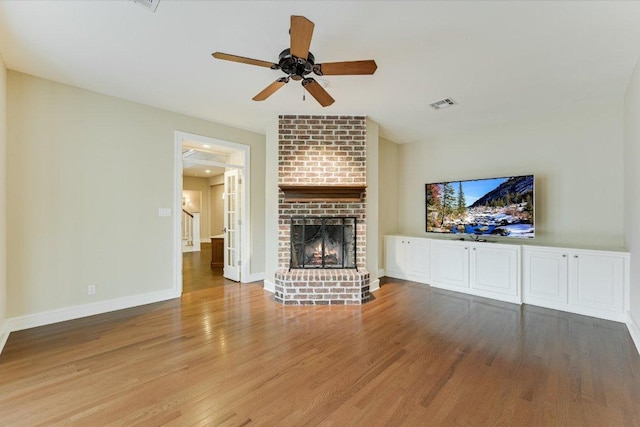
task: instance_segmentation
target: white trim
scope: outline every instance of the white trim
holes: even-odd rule
[[[243,169],[243,165],[227,164],[229,163],[218,162],[203,160],[192,160],[183,157],[183,163],[196,164],[201,165],[218,167],[222,168]]]
[[[628,311],[628,317],[627,326],[630,334],[638,352],[640,355],[640,323],[634,317],[630,311]]]
[[[379,269],[378,272],[378,278],[384,277],[385,275],[385,270],[383,269]]]
[[[370,292],[372,292],[376,291],[380,289],[380,281],[381,280],[377,279],[371,282],[370,283]]]
[[[174,156],[174,200],[173,202],[175,214],[173,219],[174,223],[174,250],[173,275],[174,277],[173,290],[180,295],[182,292],[182,260],[183,256],[182,245],[181,214],[176,214],[182,211],[183,173],[182,150],[182,142],[183,136],[181,132],[175,131]]]
[[[2,353],[2,351],[8,339],[10,332],[11,332],[9,328],[9,321],[7,318],[0,327],[0,353]]]
[[[242,262],[241,269],[241,280],[245,277],[251,277],[250,270],[251,259],[250,255],[251,253],[250,246],[251,242],[250,235],[251,224],[250,219],[250,212],[251,178],[250,174],[251,156],[250,145],[233,144],[241,147],[244,152],[244,160],[245,166],[242,172],[242,183],[241,187],[243,192],[243,204],[241,212],[241,219],[242,223],[241,234],[241,258]]]
[[[242,279],[241,283],[249,283],[253,282],[262,281],[265,279],[265,275],[264,271],[259,273],[251,273],[246,276],[245,275]]]
[[[149,293],[81,305],[59,309],[17,317],[7,319],[9,324],[9,331],[13,332],[17,331],[51,324],[105,313],[144,305],[167,300],[179,298],[181,293],[176,293],[175,289],[168,290]]]
[[[270,292],[273,294],[277,293],[276,292],[276,284],[270,280],[265,279],[264,282],[264,287],[263,287],[265,291]]]
[[[252,279],[256,276],[250,274],[251,253],[250,246],[251,241],[250,236],[251,229],[250,216],[250,201],[251,179],[250,173],[251,165],[251,155],[250,146],[242,144],[175,130],[175,147],[174,186],[174,207],[178,213],[182,208],[182,175],[183,171],[182,142],[187,141],[220,146],[243,152],[244,166],[230,165],[225,166],[240,170],[242,174],[242,190],[243,194],[240,218],[241,222],[241,254],[240,258],[242,261],[240,275],[241,281],[246,282],[245,278]],[[174,261],[175,277],[174,289],[182,293],[182,257],[180,216],[176,215],[174,219],[174,251],[176,256]]]
[[[264,284],[263,289],[266,291],[273,293],[275,293],[275,283],[270,280],[266,279],[264,279]]]

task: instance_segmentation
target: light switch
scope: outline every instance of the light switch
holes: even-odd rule
[[[171,208],[159,208],[158,211],[158,216],[161,217],[170,217],[171,215]]]

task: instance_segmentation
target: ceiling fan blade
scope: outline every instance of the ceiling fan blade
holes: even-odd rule
[[[317,68],[320,71],[315,74],[322,75],[369,75],[374,74],[377,68],[377,65],[374,60],[362,60],[360,61],[356,61],[338,62],[318,64],[314,68],[314,72]]]
[[[288,82],[290,80],[286,77],[284,77],[276,80],[255,96],[252,99],[255,101],[264,101]]]
[[[291,15],[290,38],[290,51],[291,55],[307,60],[314,27],[314,23],[303,16],[299,16]]]
[[[274,69],[278,69],[279,65],[271,62],[253,59],[235,55],[218,52],[212,54],[213,58],[224,60],[252,65],[265,67]]]
[[[331,96],[318,82],[311,78],[307,78],[302,81],[302,84],[307,91],[324,107],[326,107],[334,103],[335,101]]]

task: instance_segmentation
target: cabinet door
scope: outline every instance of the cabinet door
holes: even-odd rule
[[[469,244],[467,243],[432,241],[432,261],[431,266],[432,278],[433,284],[449,285],[468,288],[469,280]]]
[[[406,270],[407,278],[414,281],[425,283],[429,280],[430,248],[430,243],[428,239],[413,238],[406,240],[405,250]]]
[[[471,245],[470,260],[470,287],[477,290],[493,292],[506,295],[514,296],[518,296],[519,280],[519,247],[513,247],[499,246],[491,244]]]
[[[579,306],[597,309],[602,309],[622,313],[624,309],[623,305],[624,297],[624,258],[613,255],[604,255],[596,253],[571,253],[570,258],[571,273],[570,282],[570,303]]]
[[[568,257],[567,253],[563,251],[545,250],[529,250],[525,247],[524,252],[524,293],[523,295],[525,302],[531,302],[535,304],[539,301],[545,301],[566,304],[568,299]]]
[[[385,236],[385,274],[391,277],[398,278],[404,278],[405,266],[405,246],[406,238],[403,238],[395,236]]]

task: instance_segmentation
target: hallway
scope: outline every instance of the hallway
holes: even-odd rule
[[[204,289],[228,285],[237,283],[223,277],[223,268],[211,268],[211,243],[201,243],[201,251],[197,252],[187,252],[183,253],[183,294]]]

